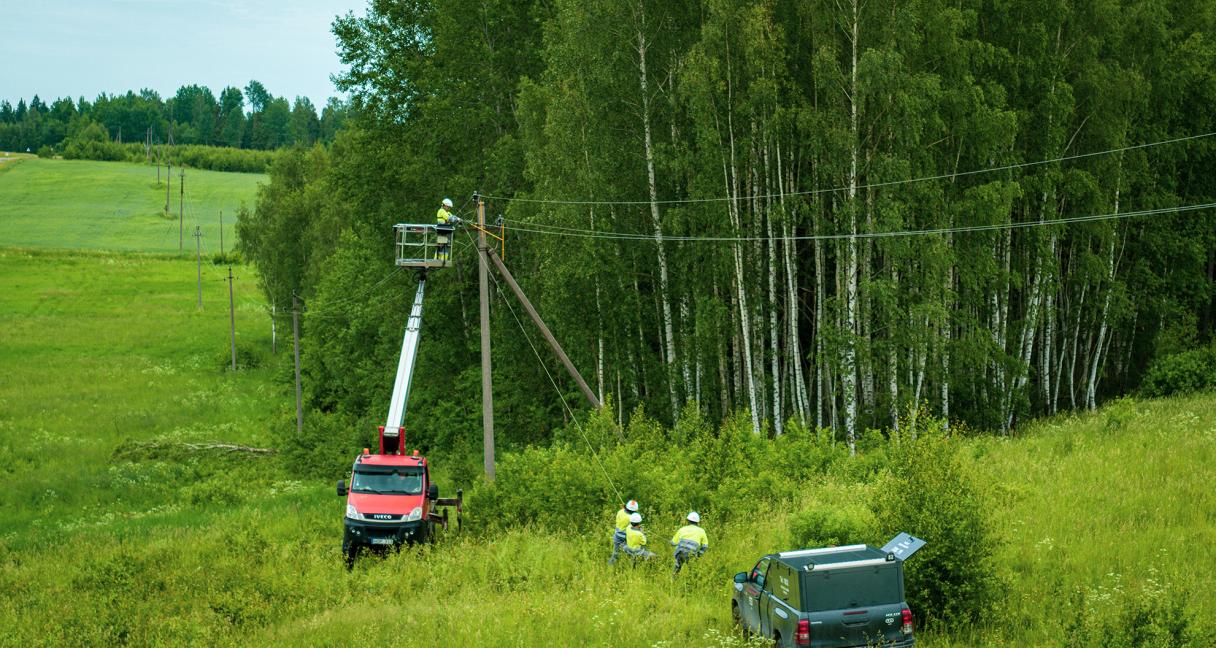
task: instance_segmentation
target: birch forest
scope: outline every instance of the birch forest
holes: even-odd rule
[[[392,223],[433,221],[440,199],[451,196],[464,219],[475,219],[473,193],[485,196],[488,221],[506,224],[505,261],[594,390],[622,420],[639,409],[670,423],[695,408],[712,420],[745,415],[756,434],[781,435],[792,425],[822,431],[851,446],[869,429],[892,429],[923,412],[972,429],[1009,433],[1030,418],[1086,408],[1137,389],[1154,361],[1209,344],[1216,321],[1216,111],[1216,4],[1200,1],[1141,0],[976,2],[845,0],[377,1],[333,24],[346,68],[336,77],[353,101],[349,119],[331,146],[297,149],[279,160],[240,230],[244,252],[257,263],[270,301],[289,309],[292,293],[302,296],[306,403],[320,418],[382,418],[415,279],[392,266]],[[455,268],[437,273],[428,291],[422,348],[410,416],[424,443],[479,449],[480,382],[476,248],[459,232]],[[544,442],[585,403],[504,285],[492,302],[496,410],[501,446]]]

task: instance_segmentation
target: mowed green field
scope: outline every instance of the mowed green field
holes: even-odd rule
[[[228,371],[227,267],[204,265],[204,309],[197,310],[194,260],[160,254],[7,248],[0,248],[0,471],[0,645],[380,645],[743,645],[729,625],[729,579],[762,553],[788,548],[789,510],[758,510],[750,521],[722,525],[706,520],[713,548],[675,582],[665,560],[632,569],[607,567],[607,538],[519,526],[497,535],[472,527],[430,546],[362,560],[348,573],[339,552],[342,506],[330,480],[300,475],[278,458],[208,447],[217,443],[267,447],[293,425],[289,347],[281,327],[279,356],[270,354],[270,325],[252,268],[236,267],[237,342],[250,368]],[[1031,424],[1017,438],[960,438],[970,469],[981,476],[1001,542],[995,562],[1008,591],[991,620],[953,635],[920,633],[919,646],[1065,646],[1070,625],[1119,618],[1136,601],[1180,600],[1200,638],[1213,632],[1216,523],[1216,394],[1156,401],[1118,400],[1098,412]],[[444,456],[433,456],[445,495],[452,491],[442,472]],[[666,525],[653,520],[652,532],[661,543]]]
[[[157,183],[157,167],[125,163],[42,159],[25,157],[0,164],[0,245],[35,248],[110,250],[177,253],[182,236],[179,225],[180,171],[175,166],[170,191],[170,216],[164,215],[166,170],[161,167],[161,184]],[[198,225],[202,232],[201,246],[205,256],[220,251],[220,215],[223,211],[225,248],[230,250],[235,238],[234,229],[237,211],[243,201],[252,209],[257,184],[265,181],[265,175],[232,173],[187,169],[185,178],[184,249],[193,256],[197,246],[192,234]]]

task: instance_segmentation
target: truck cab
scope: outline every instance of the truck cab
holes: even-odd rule
[[[902,561],[924,545],[924,541],[902,534],[882,548],[865,544],[788,551],[762,556],[749,571],[735,574],[732,601],[732,617],[745,633],[773,639],[777,646],[807,646],[817,648],[849,648],[876,645],[909,648],[915,645],[912,612],[905,600]]]
[[[360,548],[393,547],[406,543],[423,542],[430,538],[435,522],[431,513],[438,497],[438,487],[431,483],[426,457],[389,454],[371,454],[366,452],[355,459],[350,476],[349,489],[344,481],[339,482],[337,489],[338,495],[347,497],[344,521],[343,551],[351,561]]]

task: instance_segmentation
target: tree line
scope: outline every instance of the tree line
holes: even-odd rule
[[[28,103],[22,97],[14,107],[8,100],[0,101],[0,150],[35,151],[45,147],[62,152],[69,140],[95,124],[111,143],[168,143],[190,144],[269,150],[297,144],[310,146],[317,142],[329,143],[346,118],[347,106],[341,99],[331,97],[319,113],[308,97],[298,96],[290,104],[286,98],[273,96],[260,81],[252,80],[245,88],[225,87],[217,98],[208,87],[194,84],[181,86],[174,96],[163,100],[157,92],[147,89],[112,95],[103,92],[93,101],[63,97],[47,103],[35,95]]]
[[[333,24],[346,68],[338,85],[352,94],[352,117],[331,147],[281,157],[240,232],[273,300],[305,296],[305,360],[310,405],[324,416],[378,418],[386,400],[412,279],[391,270],[393,222],[429,222],[440,198],[449,194],[468,216],[473,191],[488,195],[490,215],[506,218],[508,262],[590,382],[617,407],[675,420],[690,402],[715,420],[746,409],[755,431],[781,434],[787,422],[834,430],[851,444],[864,429],[895,426],[920,403],[941,420],[1006,432],[1028,417],[1084,408],[1137,388],[1153,361],[1210,342],[1216,321],[1216,212],[1168,210],[1212,203],[1216,193],[1216,115],[1205,108],[1216,102],[1216,13],[1204,3],[1131,0],[1102,4],[1038,0],[1013,6],[976,2],[865,3],[860,0],[622,0],[592,4],[562,0],[522,3],[371,3],[366,16],[347,15]],[[467,246],[456,252],[464,271],[439,273],[428,293],[428,335],[409,414],[424,443],[456,444],[478,425],[475,257]],[[495,302],[495,373],[497,417],[509,444],[541,442],[568,417],[501,298]],[[572,403],[578,392],[560,382]]]

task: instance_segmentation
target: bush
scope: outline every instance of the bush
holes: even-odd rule
[[[47,145],[42,145],[37,151],[37,157],[45,159],[52,159],[55,155],[55,151],[51,146]]]
[[[874,508],[884,539],[903,531],[926,540],[927,544],[906,566],[906,590],[909,603],[928,627],[938,623],[956,628],[987,618],[1001,587],[993,563],[996,541],[987,513],[988,507],[976,485],[976,479],[966,470],[956,446],[947,436],[925,432],[915,442],[905,441],[899,446],[890,448],[893,482],[876,501]]]
[[[1216,388],[1216,344],[1207,347],[1164,356],[1154,361],[1147,372],[1142,387],[1143,394],[1150,397],[1158,397]]]
[[[855,544],[872,543],[877,540],[876,535],[877,521],[873,512],[863,504],[852,502],[843,503],[827,501],[815,503],[811,508],[794,515],[790,522],[790,531],[792,538],[792,548],[812,548]]]

